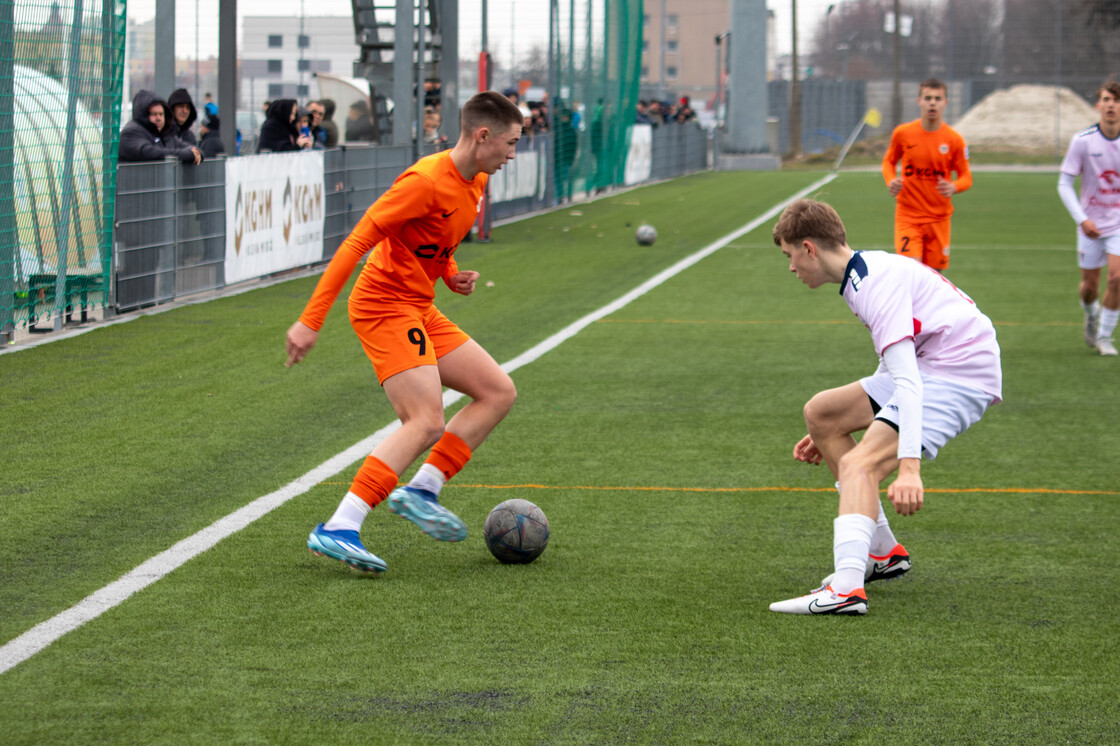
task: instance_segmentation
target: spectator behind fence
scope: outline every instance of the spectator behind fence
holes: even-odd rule
[[[272,102],[268,109],[265,121],[261,127],[257,148],[259,152],[274,152],[297,151],[310,143],[310,138],[301,136],[298,131],[295,122],[298,110],[298,103],[293,99],[280,99]]]
[[[649,115],[649,103],[645,99],[641,99],[637,102],[636,109],[635,123],[644,124],[652,124],[652,121]]]
[[[680,98],[679,104],[676,115],[676,120],[678,123],[682,123],[696,119],[696,115],[691,105],[689,96],[685,96]]]
[[[370,115],[370,110],[367,102],[359,100],[352,103],[349,108],[345,133],[346,141],[368,141],[375,140],[376,131]]]
[[[199,143],[199,147],[205,157],[210,158],[225,154],[224,145],[220,137],[219,129],[220,125],[220,118],[215,114],[208,114],[203,120],[200,126],[202,135]]]
[[[170,106],[150,90],[140,90],[133,99],[133,119],[121,130],[119,144],[119,162],[132,162],[158,161],[170,156],[190,165],[197,164],[203,160],[203,154],[198,148],[185,144],[173,134]]]
[[[214,101],[211,92],[204,93],[204,103],[203,108],[206,113],[210,115],[217,116],[218,114],[218,105]]]
[[[306,140],[305,144],[301,145],[301,149],[310,149],[314,148],[316,144],[315,137],[312,127],[313,116],[308,108],[299,107],[297,111],[296,122],[296,127],[301,140]]]
[[[199,145],[197,139],[191,128],[197,118],[197,111],[187,89],[181,88],[173,91],[167,102],[172,112],[172,129],[175,135],[185,144],[193,146]]]
[[[322,115],[318,125],[325,134],[324,147],[329,148],[336,147],[339,140],[339,129],[337,124],[333,119],[336,109],[336,103],[333,99],[325,98],[316,102],[316,106],[322,111]]]

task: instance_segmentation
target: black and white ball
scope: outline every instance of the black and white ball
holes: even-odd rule
[[[548,519],[541,509],[530,501],[516,498],[499,503],[489,514],[484,524],[483,532],[487,547],[499,561],[509,564],[527,564],[536,559],[546,548],[550,535]]]

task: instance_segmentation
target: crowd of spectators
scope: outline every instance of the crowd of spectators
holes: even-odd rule
[[[676,102],[669,100],[663,101],[656,99],[647,100],[643,99],[638,100],[635,122],[640,123],[645,123],[655,127],[666,124],[681,123],[696,119],[696,113],[691,107],[689,97],[683,96]]]
[[[172,156],[188,166],[200,163],[205,159],[227,154],[221,137],[218,109],[211,93],[206,93],[201,119],[188,90],[181,88],[176,90],[165,100],[149,90],[141,90],[133,97],[132,118],[122,129],[119,140],[118,160],[122,162],[158,161]],[[265,117],[257,142],[257,152],[280,152],[333,147],[338,144],[340,129],[333,119],[336,106],[334,100],[324,99],[309,102],[306,107],[300,107],[295,99],[281,99],[264,103]],[[348,129],[347,139],[369,139],[365,137],[351,137]],[[198,124],[197,136],[193,127]]]
[[[195,164],[226,153],[221,138],[218,108],[210,93],[206,93],[201,118],[188,91],[180,87],[165,100],[149,90],[140,90],[133,99],[132,120],[121,130],[119,160],[123,162],[152,161],[173,157],[185,164]],[[256,152],[284,152],[335,147],[341,139],[348,141],[377,141],[377,128],[368,102],[356,101],[349,106],[345,122],[335,123],[336,103],[330,99],[314,100],[302,107],[294,98],[264,102],[265,118],[257,139]],[[552,113],[546,95],[540,100],[524,101],[516,88],[507,88],[502,92],[517,104],[525,119],[523,137],[557,131],[560,160],[574,159],[578,132],[583,128],[580,111],[561,102]],[[694,120],[696,115],[687,96],[675,101],[639,100],[635,122],[657,126]],[[428,80],[423,86],[424,106],[422,137],[425,142],[443,147],[449,142],[441,131],[441,90],[439,81]],[[198,136],[193,130],[197,122]]]

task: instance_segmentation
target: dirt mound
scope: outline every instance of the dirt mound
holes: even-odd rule
[[[1073,134],[1095,123],[1099,118],[1095,109],[1076,93],[1065,87],[1042,85],[1017,85],[991,94],[974,106],[957,122],[952,125],[965,139],[970,147],[1015,151],[1054,148],[1056,143],[1064,150]]]

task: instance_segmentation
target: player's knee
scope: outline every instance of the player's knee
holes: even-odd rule
[[[832,418],[832,408],[824,391],[813,396],[803,407],[803,415],[807,428],[811,434],[818,433],[828,428]]]
[[[445,424],[442,412],[437,413],[427,413],[406,418],[402,418],[402,428],[408,428],[413,434],[418,439],[423,443],[426,450],[436,444],[444,434]]]
[[[508,375],[504,375],[502,379],[495,388],[492,397],[492,401],[495,408],[501,411],[503,417],[512,409],[517,397],[517,391],[513,381]]]

